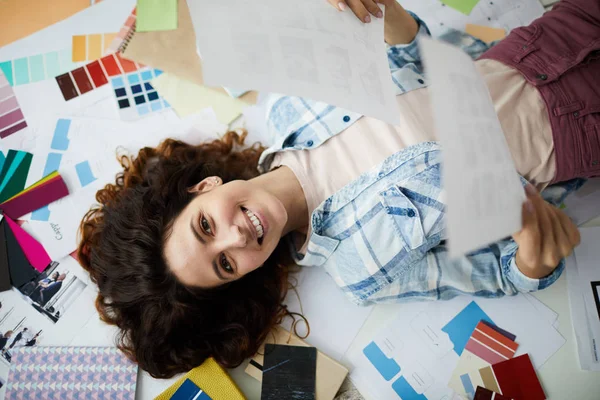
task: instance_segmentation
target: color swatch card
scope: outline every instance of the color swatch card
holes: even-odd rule
[[[76,69],[56,77],[57,82],[66,102],[92,91],[107,84],[110,78],[119,75],[136,71],[141,67],[139,64],[122,58],[118,53],[110,54]]]
[[[137,375],[137,366],[116,348],[108,347],[23,347],[13,352],[7,387],[7,398],[17,400],[42,399],[103,399],[126,400],[134,398],[135,394]]]
[[[483,386],[481,381],[477,380],[472,380],[469,376],[469,372],[477,371],[483,368],[512,358],[517,350],[518,344],[514,342],[514,336],[510,338],[504,335],[498,330],[494,329],[493,325],[480,322],[476,327],[468,341],[455,369],[451,379],[449,385],[453,390],[461,395],[469,398],[473,398],[477,386]]]
[[[473,400],[514,400],[510,398],[499,394],[485,388],[478,386],[476,390],[475,395]]]
[[[312,347],[291,346],[267,344],[265,347],[265,356],[263,370],[261,400],[279,400],[284,399],[307,400],[315,400],[316,374],[316,362],[317,352],[316,348]]]
[[[41,179],[33,185],[27,188],[0,204],[0,209],[6,215],[14,220],[19,218],[24,215],[39,209],[68,195],[68,189],[63,179],[57,171]]]
[[[0,69],[2,69],[9,82],[12,86],[38,82],[44,80],[53,78],[67,71],[74,69],[80,65],[72,61],[71,48],[60,50],[7,61],[0,62]]]
[[[113,40],[108,49],[113,52],[101,58],[93,61],[81,67],[56,77],[57,82],[65,101],[71,100],[105,85],[106,85],[111,77],[136,71],[141,68],[141,65],[121,57],[120,53],[117,51],[122,42],[127,40],[127,38],[133,30],[136,18],[134,9],[115,38]],[[87,44],[86,46],[86,55],[87,53]]]
[[[525,354],[509,360],[480,369],[477,373],[482,379],[482,384],[478,385],[494,392],[515,400],[545,400],[546,397],[544,392],[528,354]],[[470,376],[474,375],[471,372]]]
[[[111,82],[119,111],[122,120],[135,120],[155,112],[161,111],[171,107],[159,94],[150,83],[155,78],[161,75],[161,71],[154,69],[143,69],[143,70],[112,78]]]
[[[0,171],[0,203],[4,202],[21,192],[25,188],[30,168],[32,163],[33,155],[25,151],[9,150],[5,156],[3,156],[3,162]]]
[[[0,140],[13,134],[27,127],[25,119],[13,90],[2,70],[0,70]]]
[[[480,0],[441,0],[442,3],[466,15],[469,15],[475,7]]]
[[[72,62],[81,62],[97,60],[107,53],[112,43],[117,36],[117,33],[102,33],[100,34],[74,35],[72,39]]]

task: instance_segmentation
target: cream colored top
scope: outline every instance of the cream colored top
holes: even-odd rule
[[[314,149],[282,152],[276,154],[271,168],[286,165],[295,173],[304,191],[307,203],[309,215],[326,199],[359,176],[391,155],[409,146],[423,142],[437,140],[434,130],[433,119],[428,90],[424,88],[396,96],[401,122],[398,127],[369,117],[363,117],[345,130]],[[519,72],[494,60],[478,60],[475,65],[486,82],[518,172],[540,190],[551,182],[555,174],[555,161],[551,127],[544,102],[537,90],[525,80]]]

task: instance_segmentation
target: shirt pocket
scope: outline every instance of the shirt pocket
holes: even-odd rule
[[[600,124],[595,124],[591,125],[584,126],[584,133],[582,150],[584,166],[584,174],[591,173],[590,177],[597,175],[600,170]]]
[[[393,185],[380,193],[381,200],[387,215],[393,223],[394,230],[402,239],[405,243],[407,247],[413,250],[422,246],[425,242],[425,233],[423,228],[421,215],[419,210],[407,196],[401,191],[397,185]]]

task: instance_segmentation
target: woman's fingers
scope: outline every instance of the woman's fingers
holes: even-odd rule
[[[579,245],[580,239],[579,231],[576,225],[562,211],[555,207],[549,205],[554,215],[554,217],[560,226],[561,234],[558,244],[562,258],[568,257],[572,253],[574,248]]]
[[[519,268],[535,269],[536,267],[540,265],[541,257],[541,236],[538,219],[535,207],[531,201],[527,200],[523,205],[522,211],[523,225],[521,231],[512,236],[519,247],[517,255]]]
[[[381,10],[375,3],[373,0],[346,0],[349,7],[358,18],[365,23],[369,23],[371,20],[370,14],[379,18],[383,17],[383,14]]]
[[[560,260],[555,235],[553,223],[551,216],[546,208],[546,203],[534,187],[529,184],[526,189],[527,195],[534,205],[536,209],[536,213],[539,221],[539,227],[542,239],[542,257],[541,261],[544,266],[553,267],[557,265]]]
[[[330,4],[334,7],[340,11],[344,11],[347,7],[347,6],[344,0],[328,0],[329,4]]]
[[[383,5],[383,0],[327,0],[331,5],[340,11],[344,11],[348,6],[356,16],[358,18],[365,23],[369,23],[371,20],[370,14],[378,18],[382,18],[384,15],[382,11],[377,4],[377,3],[381,2]]]

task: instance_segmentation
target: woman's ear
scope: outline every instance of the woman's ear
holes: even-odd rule
[[[200,182],[195,185],[188,188],[188,193],[202,193],[207,192],[222,184],[221,178],[215,176],[211,176],[204,179]]]

